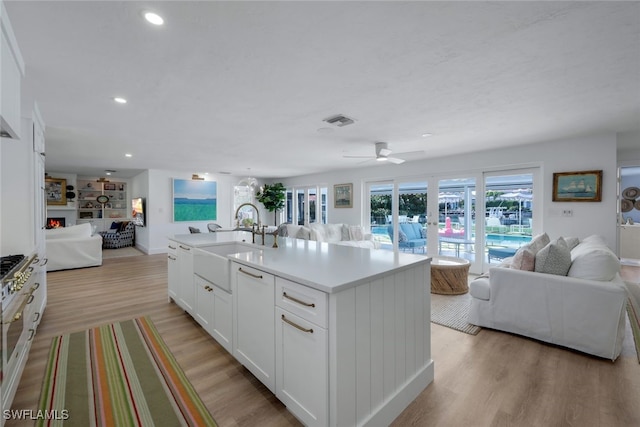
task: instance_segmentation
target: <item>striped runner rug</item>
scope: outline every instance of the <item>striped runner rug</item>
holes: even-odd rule
[[[37,420],[36,426],[216,426],[215,422],[148,317],[141,318],[110,324],[80,332],[62,335],[53,339],[45,374],[39,407],[42,418]]]

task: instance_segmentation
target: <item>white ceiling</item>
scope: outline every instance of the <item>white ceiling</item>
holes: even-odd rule
[[[345,159],[343,155],[374,155],[374,141],[386,141],[395,154],[424,149],[424,158],[604,132],[640,132],[640,2],[353,2],[321,1],[279,2],[127,1],[46,2],[4,1],[27,67],[22,111],[27,114],[36,99],[47,124],[47,170],[101,176],[106,168],[117,170],[116,176],[126,177],[148,168],[274,177],[282,177],[363,166],[362,159]],[[322,120],[339,112],[353,118],[356,123],[343,127],[330,126]],[[154,27],[143,21],[141,13],[150,8],[165,17],[164,27]],[[129,99],[125,106],[112,102],[114,95]]]

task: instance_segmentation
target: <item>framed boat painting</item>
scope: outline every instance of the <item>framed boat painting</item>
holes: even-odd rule
[[[555,202],[600,202],[602,198],[602,170],[594,170],[590,171],[566,172],[553,173],[553,195],[552,200]]]
[[[353,208],[353,184],[349,183],[350,184],[342,184],[334,185],[334,208]]]
[[[45,177],[45,182],[46,204],[49,205],[59,205],[66,206],[67,202],[66,197],[66,179]]]

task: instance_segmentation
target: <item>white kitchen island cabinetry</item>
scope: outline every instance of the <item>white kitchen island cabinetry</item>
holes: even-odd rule
[[[271,391],[275,393],[275,359],[274,292],[275,280],[274,276],[244,265],[232,263],[232,292],[234,296],[233,353],[234,357],[258,378]]]
[[[433,381],[434,373],[430,339],[430,257],[358,248],[297,239],[278,238],[278,249],[253,244],[246,252],[226,255],[231,261],[232,328],[233,332],[232,354],[285,404],[290,412],[308,426],[387,426]],[[248,238],[243,234],[217,232],[175,236],[176,243],[196,248],[227,244],[234,239],[246,242]],[[200,281],[203,291],[207,285]]]
[[[200,325],[227,351],[232,353],[232,295],[216,286],[216,285],[197,275],[194,275],[195,297],[195,307],[193,316]]]
[[[179,289],[179,282],[180,278],[177,251],[178,243],[171,240],[168,245],[167,254],[168,268],[167,272],[168,276],[168,296],[170,300],[176,301]]]

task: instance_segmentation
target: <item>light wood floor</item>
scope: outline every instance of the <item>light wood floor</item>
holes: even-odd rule
[[[393,426],[581,426],[640,426],[640,369],[631,338],[627,335],[622,357],[612,362],[505,333],[483,329],[476,337],[432,324],[432,355],[435,365],[435,380],[394,422]],[[167,302],[167,281],[166,254],[125,258],[107,259],[101,267],[48,273],[48,304],[13,404],[13,409],[36,409],[50,341],[55,336],[137,316],[149,315],[204,402],[220,426],[291,426],[300,424],[275,397],[198,326],[193,320],[174,304]],[[624,267],[625,279],[640,282],[640,267]],[[7,426],[30,425],[34,423],[9,420]]]

